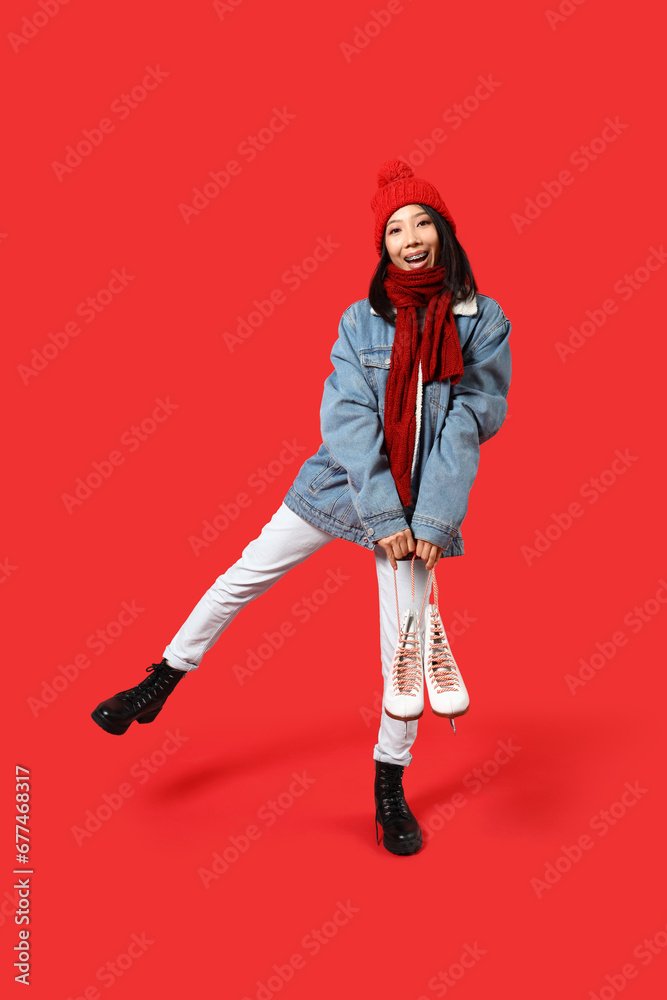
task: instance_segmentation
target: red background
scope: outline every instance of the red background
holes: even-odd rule
[[[542,3],[403,1],[400,10],[345,0],[330,6],[246,0],[219,12],[212,4],[68,4],[31,29],[40,4],[11,0],[3,10],[6,174],[1,243],[9,317],[3,373],[5,485],[3,692],[10,733],[3,734],[2,977],[13,990],[14,764],[32,769],[32,997],[53,1000],[97,995],[237,998],[375,996],[412,1000],[442,996],[450,967],[458,998],[656,996],[667,972],[663,837],[664,560],[661,488],[664,272],[640,269],[665,238],[662,121],[663,36],[650,4],[564,3],[557,23]],[[482,292],[496,298],[512,322],[513,377],[507,422],[485,447],[464,528],[466,555],[438,565],[443,620],[475,619],[452,645],[471,692],[471,712],[452,730],[425,713],[404,787],[427,840],[416,858],[394,858],[374,842],[372,784],[380,674],[376,572],[371,553],[339,539],[311,557],[238,617],[153,724],[114,738],[93,725],[89,713],[100,700],[139,681],[203,594],[275,512],[304,459],[320,446],[319,406],[340,314],[366,291],[376,261],[369,204],[381,161],[403,155],[444,194]],[[124,267],[129,285],[37,372],[24,374],[46,344]],[[286,620],[297,632],[241,684],[233,668]],[[188,223],[178,208],[233,158],[242,170]],[[242,490],[253,501],[196,556],[190,539]],[[232,352],[222,338],[278,287],[286,299]],[[62,497],[118,448],[125,460],[69,514]],[[206,889],[200,873],[251,824],[262,834]],[[115,128],[59,180],[53,165],[106,117]],[[308,621],[296,624],[294,604],[320,588],[330,568],[346,581]],[[170,399],[174,411],[134,450],[119,443],[126,431],[152,414],[156,399]],[[97,656],[86,641],[134,600],[142,612]],[[315,780],[269,827],[257,812],[289,788],[295,772]],[[269,124],[277,107],[294,116],[250,162],[238,147]],[[282,278],[314,250],[319,237],[337,248],[294,290]],[[166,76],[123,118],[109,109],[157,66]],[[124,784],[129,797],[79,845],[75,830]],[[556,349],[611,299],[616,308],[562,361]],[[125,952],[133,934],[152,942],[120,975],[97,972]],[[642,790],[602,834],[599,817],[636,781]],[[177,729],[183,744],[146,773],[141,764]],[[90,663],[55,693],[51,683],[83,653]],[[570,691],[567,680],[598,652],[589,680]],[[270,978],[298,952],[304,962],[288,981]],[[500,768],[491,763],[501,740],[519,748]],[[563,852],[586,834],[591,846],[569,865]],[[595,143],[609,118],[623,125],[608,143]],[[541,191],[541,209],[529,223],[515,223]],[[286,440],[302,449],[291,463],[277,461]],[[475,101],[479,78],[492,75],[494,92]],[[324,926],[325,942],[316,955],[307,935]],[[262,492],[248,481],[274,462]],[[617,450],[630,456],[621,474],[610,472]],[[452,817],[446,805],[457,791],[466,799]],[[477,956],[458,981],[465,946]],[[552,524],[541,554],[526,553]],[[479,790],[466,776],[487,765]],[[364,31],[374,9],[387,24]],[[557,176],[569,168],[571,181],[558,193]]]

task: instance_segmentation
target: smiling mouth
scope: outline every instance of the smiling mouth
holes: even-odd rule
[[[420,265],[424,263],[428,257],[428,252],[422,252],[417,254],[413,254],[404,258],[407,264],[412,265]]]

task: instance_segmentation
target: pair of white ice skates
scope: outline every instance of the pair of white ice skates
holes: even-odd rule
[[[390,717],[403,721],[418,719],[423,713],[426,687],[432,711],[438,716],[448,718],[455,733],[455,718],[466,713],[469,707],[469,696],[457,664],[452,654],[437,604],[437,584],[432,570],[435,589],[436,604],[428,604],[425,641],[422,649],[421,632],[421,613],[414,607],[405,608],[401,619],[398,603],[398,593],[396,588],[399,633],[390,676],[385,687],[383,703],[384,710]],[[427,583],[424,599],[429,588]]]

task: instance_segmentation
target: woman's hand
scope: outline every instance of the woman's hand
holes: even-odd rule
[[[399,532],[386,537],[377,541],[377,544],[381,546],[386,552],[391,564],[393,571],[397,569],[397,559],[405,558],[409,554],[415,551],[415,541],[411,530],[409,527]]]
[[[443,549],[430,542],[419,539],[415,541],[412,530],[408,528],[379,540],[377,544],[382,546],[387,554],[393,569],[397,569],[396,560],[405,558],[411,553],[416,552],[417,557],[426,562],[426,570],[431,571],[441,556]]]
[[[416,552],[417,556],[426,562],[426,570],[431,571],[442,555],[443,548],[424,540],[418,539],[416,543]]]

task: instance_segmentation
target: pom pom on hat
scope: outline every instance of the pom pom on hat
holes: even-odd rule
[[[387,161],[381,166],[378,175],[378,187],[380,188],[394,181],[406,179],[414,176],[414,172],[410,166],[402,160],[397,159]]]
[[[408,204],[420,204],[427,205],[440,213],[447,221],[455,233],[456,229],[454,221],[446,205],[434,186],[425,180],[415,177],[413,170],[406,162],[399,159],[384,161],[378,172],[378,188],[371,200],[371,208],[375,215],[375,242],[378,255],[382,255],[382,250],[386,223],[394,211]]]

